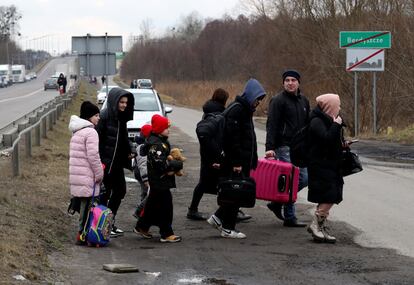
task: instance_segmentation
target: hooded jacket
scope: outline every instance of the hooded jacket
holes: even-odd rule
[[[70,141],[69,164],[69,182],[71,195],[78,197],[90,197],[92,196],[94,184],[96,184],[95,191],[95,196],[99,195],[100,190],[98,182],[102,181],[103,177],[103,170],[98,150],[99,140],[98,135],[93,125],[90,121],[82,119],[75,115],[72,115],[70,119],[69,128],[73,134]]]
[[[257,144],[253,121],[252,119],[255,108],[253,104],[255,100],[266,95],[265,91],[259,82],[254,79],[250,79],[247,83],[244,91],[241,96],[237,96],[235,100],[228,108],[232,107],[227,114],[226,119],[225,133],[223,150],[225,154],[224,161],[224,167],[225,171],[231,171],[231,167],[241,166],[244,174],[248,176],[251,169],[255,169],[257,165],[257,161],[258,157],[257,152]]]
[[[101,111],[100,120],[97,126],[97,130],[99,135],[99,150],[102,162],[106,165],[109,173],[113,167],[131,169],[131,162],[128,158],[128,156],[131,152],[131,147],[128,139],[127,126],[127,121],[132,120],[133,118],[134,104],[134,98],[133,94],[120,88],[114,88],[109,91],[107,102],[107,107]],[[124,112],[119,112],[118,105],[120,99],[124,96],[128,98],[127,106]]]
[[[289,146],[292,139],[296,132],[307,124],[309,119],[310,106],[308,100],[299,90],[297,95],[296,95],[283,91],[272,98],[269,104],[268,113],[268,117],[266,127],[266,151],[275,149],[282,146]]]
[[[205,116],[205,115],[210,113],[217,114],[221,113],[225,110],[225,106],[218,102],[210,99],[204,104],[202,108],[203,110],[203,120]]]

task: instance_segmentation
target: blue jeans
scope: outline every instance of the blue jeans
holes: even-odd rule
[[[276,156],[279,160],[287,162],[291,162],[290,159],[290,150],[289,146],[284,146],[280,147],[275,150]],[[285,220],[291,220],[296,219],[295,212],[295,207],[294,203],[288,203],[284,205],[284,216]],[[302,190],[303,188],[307,187],[308,183],[308,175],[307,168],[300,168],[299,179],[299,184],[298,191]]]

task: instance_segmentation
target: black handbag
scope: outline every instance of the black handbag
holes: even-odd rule
[[[256,197],[256,184],[254,179],[250,177],[246,177],[242,176],[232,176],[232,177],[220,180],[217,186],[218,190],[217,201],[218,205],[222,206],[227,205],[234,205],[239,207],[250,208],[255,207]]]
[[[342,176],[346,176],[357,173],[363,170],[362,165],[357,154],[354,153],[348,148],[342,152]]]

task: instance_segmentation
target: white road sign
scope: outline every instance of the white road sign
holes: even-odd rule
[[[384,67],[385,63],[384,58],[385,49],[346,49],[346,71],[384,71]]]

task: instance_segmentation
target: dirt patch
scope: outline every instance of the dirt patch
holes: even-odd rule
[[[14,280],[12,276],[20,274],[31,282],[49,282],[56,279],[57,272],[53,270],[48,261],[48,254],[55,251],[62,251],[64,243],[71,239],[72,219],[67,215],[66,211],[69,199],[68,176],[68,150],[71,134],[68,128],[70,114],[78,114],[82,97],[93,101],[92,95],[97,94],[89,84],[81,83],[79,95],[74,98],[70,107],[65,111],[57,122],[52,132],[47,132],[48,139],[43,139],[40,147],[34,148],[32,158],[24,160],[21,166],[21,177],[10,177],[10,169],[11,165],[10,158],[1,158],[0,169],[0,213],[1,217],[0,228],[0,254],[1,258],[0,269],[0,282],[10,283]]]

